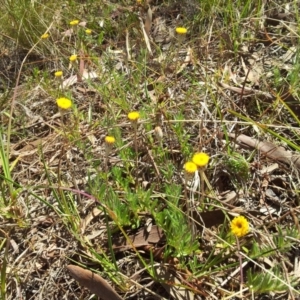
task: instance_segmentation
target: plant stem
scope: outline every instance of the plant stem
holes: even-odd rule
[[[201,205],[202,205],[204,201],[203,202],[204,198],[204,181],[205,183],[204,178],[204,171],[201,169],[199,169],[200,177],[200,190],[201,188],[200,195],[200,201]]]
[[[236,242],[238,251],[238,255],[240,267],[240,290],[242,294],[243,284],[244,280],[243,279],[243,272],[242,261],[242,257],[240,253],[240,246],[238,237],[236,237]]]

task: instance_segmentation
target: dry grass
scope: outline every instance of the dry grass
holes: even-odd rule
[[[299,295],[299,144],[299,52],[298,7],[296,1],[289,4],[211,1],[152,1],[140,4],[130,1],[70,3],[63,8],[54,4],[49,7],[37,2],[33,6],[25,1],[17,8],[9,5],[9,1],[0,0],[5,12],[0,20],[1,30],[0,90],[1,123],[0,156],[0,207],[1,299],[89,299],[92,293],[98,294],[89,280],[90,273],[68,273],[66,265],[77,265],[101,275],[98,285],[103,299],[114,299],[102,278],[124,299],[242,299],[297,299]],[[187,178],[182,168],[195,152],[204,152],[210,155],[209,165],[200,175]],[[230,220],[237,215],[243,215],[249,220],[251,231],[244,237],[237,239],[230,233]],[[68,110],[59,110],[55,100],[60,97],[72,99],[73,107]],[[137,122],[131,122],[127,116],[130,111],[139,111],[140,117]],[[188,28],[186,37],[178,36],[174,31],[179,25]],[[112,146],[104,142],[107,135],[116,138]],[[75,18],[83,22],[73,28],[69,22]],[[63,71],[63,79],[54,77],[57,70]],[[68,61],[71,54],[79,55],[75,62]],[[48,39],[39,38],[46,31],[50,34]]]

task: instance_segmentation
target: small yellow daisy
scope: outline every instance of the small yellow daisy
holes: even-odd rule
[[[59,98],[56,101],[57,104],[60,109],[64,109],[65,110],[69,109],[72,105],[72,101],[70,99],[63,97]]]
[[[187,33],[187,29],[183,27],[177,27],[176,29],[176,33],[180,35],[185,35]]]
[[[193,164],[194,162],[197,166],[201,168],[207,166],[208,163],[210,158],[206,153],[200,152],[199,153],[195,153],[192,158]]]
[[[73,62],[77,60],[77,56],[78,55],[74,54],[70,56],[69,59],[72,63]]]
[[[140,116],[139,112],[135,111],[128,113],[128,119],[133,122],[136,122],[140,117]]]
[[[249,231],[249,223],[245,217],[241,216],[236,216],[231,222],[231,226],[230,224],[231,230],[231,231],[234,235],[238,237],[242,237],[248,233]]]
[[[85,32],[87,35],[91,35],[92,31],[91,29],[86,29]]]
[[[44,33],[41,37],[41,39],[45,39],[49,38],[49,34],[48,33]]]
[[[57,71],[54,73],[55,77],[59,78],[63,76],[63,72],[61,71]]]
[[[187,174],[194,174],[197,170],[197,165],[193,162],[191,161],[188,161],[186,164],[185,162],[184,169]]]
[[[72,22],[71,20],[69,24],[72,26],[75,26],[79,24],[79,20],[72,20]]]
[[[106,136],[105,138],[105,142],[110,145],[114,144],[115,142],[115,138],[112,136]]]

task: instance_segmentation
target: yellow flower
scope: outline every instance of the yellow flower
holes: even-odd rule
[[[92,31],[91,29],[86,29],[85,31],[87,35],[91,35]]]
[[[186,163],[185,162],[184,169],[186,172],[186,173],[190,174],[194,174],[197,170],[197,166],[194,162],[190,161]]]
[[[73,62],[77,60],[77,56],[78,55],[74,54],[70,56],[69,59],[72,63]]]
[[[241,216],[236,216],[231,222],[231,231],[234,235],[238,237],[242,237],[248,233],[249,231],[249,223],[245,217]]]
[[[106,136],[105,138],[105,142],[109,145],[111,145],[115,143],[115,138],[112,136]]]
[[[55,77],[59,78],[62,77],[63,73],[62,71],[57,71],[54,73]]]
[[[185,35],[187,33],[187,29],[183,27],[177,27],[176,29],[176,33],[180,35]]]
[[[69,109],[72,105],[72,101],[70,99],[63,97],[59,98],[56,101],[57,104],[60,109],[64,109],[65,110]]]
[[[71,26],[75,26],[79,24],[79,20],[73,20],[69,23]]]
[[[128,119],[133,122],[136,122],[140,117],[140,116],[139,112],[135,111],[128,113]]]
[[[192,159],[193,163],[194,163],[199,167],[204,167],[208,164],[210,157],[206,153],[200,152],[194,154]]]
[[[49,35],[48,33],[44,33],[41,37],[41,39],[46,39],[50,36]]]

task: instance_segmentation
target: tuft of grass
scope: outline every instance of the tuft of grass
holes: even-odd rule
[[[1,0],[0,3],[3,13],[0,20],[2,29],[2,32],[5,32],[6,36],[13,41],[19,46],[25,48],[30,49],[40,38],[47,30],[53,19],[53,15],[57,14],[55,9],[58,2],[55,1],[47,5],[37,1],[23,0],[17,1],[19,2],[8,0]]]
[[[250,169],[249,164],[245,158],[240,154],[235,152],[232,152],[229,157],[225,159],[224,164],[225,167],[230,174],[232,177],[233,175],[234,180],[238,182],[246,182],[248,179],[250,175]]]

